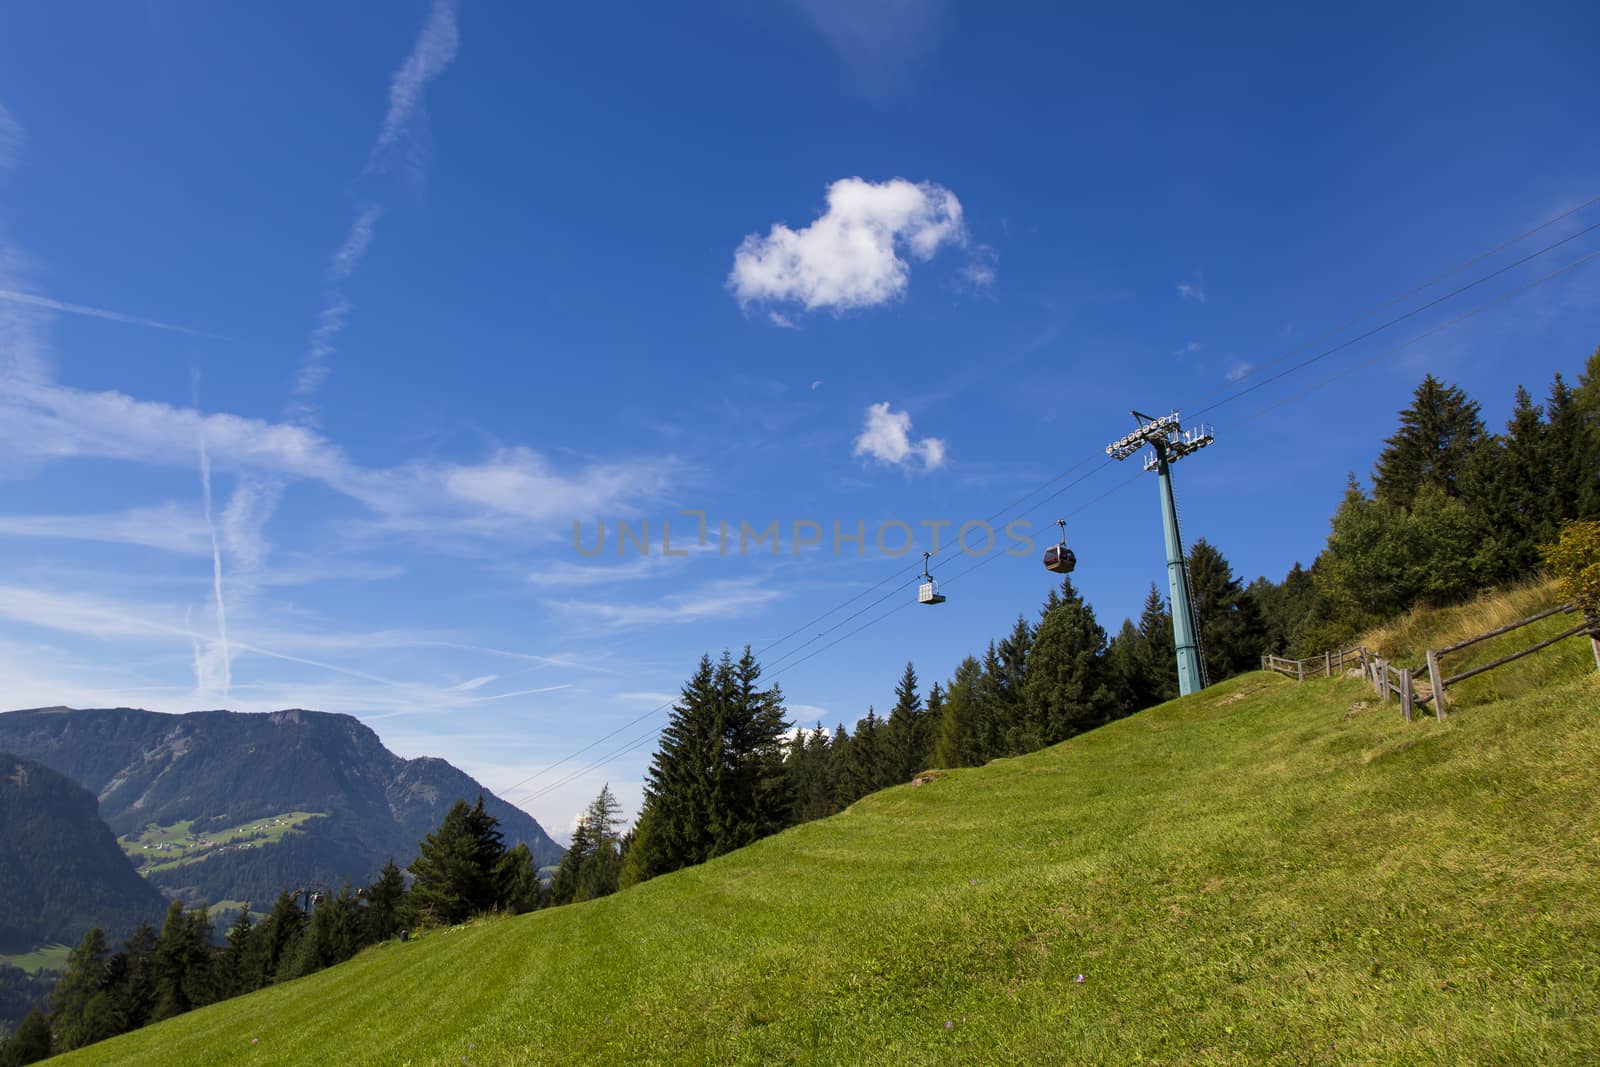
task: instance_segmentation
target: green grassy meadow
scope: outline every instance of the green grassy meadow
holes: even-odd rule
[[[26,953],[8,955],[0,954],[0,964],[13,966],[33,975],[41,971],[60,971],[65,968],[71,948],[63,944],[52,944],[36,948]]]
[[[483,921],[373,948],[346,964],[82,1050],[64,1062],[127,1064],[938,1063],[1600,1063],[1600,677],[1592,675],[1408,725],[1357,679],[1292,681],[1257,672],[1042,751],[874,794],[843,813],[606,899],[516,918]]]
[[[237,827],[200,834],[192,832],[193,819],[166,825],[150,824],[141,833],[120,836],[117,842],[137,868],[146,875],[182,867],[229,848],[245,848],[277,842],[288,834],[297,832],[309,819],[322,817],[323,813],[294,811],[252,820]]]

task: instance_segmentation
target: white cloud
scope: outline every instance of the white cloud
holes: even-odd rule
[[[149,547],[182,555],[201,556],[210,553],[209,535],[202,516],[190,509],[170,503],[109,513],[11,515],[0,516],[0,536],[79,540]]]
[[[329,375],[328,359],[335,351],[335,340],[345,327],[352,306],[340,286],[355,273],[370,246],[382,208],[369,202],[359,209],[345,240],[330,261],[325,275],[330,290],[310,336],[308,348],[297,371],[292,390],[291,413],[302,419],[310,418],[313,410],[309,401]]]
[[[952,191],[931,182],[917,184],[898,178],[880,184],[849,177],[832,183],[827,194],[827,212],[799,231],[777,222],[766,237],[748,235],[737,250],[728,285],[742,305],[763,301],[794,302],[809,310],[824,308],[840,310],[878,305],[903,295],[909,284],[910,267],[902,252],[925,262],[945,245],[965,241],[960,202]]]
[[[787,704],[787,710],[790,716],[797,724],[797,728],[806,729],[808,733],[815,729],[817,723],[826,721],[830,718],[832,713],[827,708],[806,704]],[[823,725],[823,733],[828,736],[832,735],[832,728]]]
[[[800,328],[794,321],[787,316],[777,311],[770,311],[768,315],[769,321],[774,325],[780,328],[795,330]]]
[[[577,518],[599,515],[615,507],[618,500],[631,495],[653,495],[665,489],[668,478],[666,466],[660,463],[592,464],[575,478],[554,471],[544,457],[524,447],[501,450],[480,464],[446,466],[439,471],[443,488],[458,501],[480,505],[500,514],[532,520]]]
[[[1171,353],[1176,357],[1180,358],[1186,355],[1192,354],[1201,350],[1202,346],[1199,342],[1190,342]]]
[[[911,436],[912,421],[907,412],[892,412],[888,401],[868,406],[865,425],[855,442],[853,455],[864,456],[892,465],[908,469],[919,463],[923,471],[930,471],[945,465],[946,447],[943,440],[929,437],[914,441]]]
[[[391,522],[392,528],[416,533],[444,521],[457,532],[496,534],[525,532],[527,523],[622,513],[664,492],[678,469],[670,460],[586,464],[560,471],[543,455],[526,448],[503,449],[476,463],[417,462],[390,468],[364,468],[352,463],[337,446],[310,428],[135,399],[119,392],[92,392],[0,376],[0,455],[43,462],[78,458],[125,461],[178,469],[193,468],[195,442],[204,435],[209,461],[215,470],[317,481],[357,501]],[[236,518],[242,521],[246,504],[241,500]],[[264,509],[254,501],[251,514]]]
[[[394,150],[413,133],[417,116],[421,114],[426,86],[445,70],[456,57],[459,46],[459,33],[456,18],[457,5],[455,0],[435,0],[425,24],[411,52],[392,78],[389,94],[389,106],[368,164],[370,171],[388,170]]]
[[[668,595],[655,602],[628,600],[619,602],[555,601],[550,606],[592,619],[606,626],[614,628],[691,622],[749,614],[779,597],[778,591],[760,588],[756,582],[748,580],[721,580],[707,583],[684,593]]]
[[[1182,299],[1203,303],[1207,302],[1207,294],[1203,280],[1198,277],[1192,282],[1181,282],[1176,284],[1176,290]]]
[[[1236,382],[1243,379],[1254,369],[1254,365],[1245,361],[1234,361],[1226,373],[1226,379],[1230,382]]]
[[[488,674],[468,680],[450,688],[452,692],[470,692],[498,679],[498,674]]]

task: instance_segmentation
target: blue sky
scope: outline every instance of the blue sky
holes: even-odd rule
[[[669,698],[703,652],[788,639],[765,653],[801,721],[848,722],[884,704],[907,658],[929,683],[1040,603],[1052,580],[1035,559],[941,553],[934,572],[952,578],[943,607],[902,609],[933,522],[983,520],[1128,430],[1127,409],[1192,411],[1266,377],[1262,366],[1387,299],[1600,193],[1594,5],[1356,5],[1327,16],[1276,4],[1221,14],[1183,5],[1122,9],[816,1],[611,9],[466,4],[10,5],[0,22],[0,706],[132,704],[166,711],[308,707],[359,714],[400,754],[448,757],[561,833],[605,780],[633,813],[650,744],[590,771],[586,765],[661,723],[659,712],[571,763],[551,764]],[[1590,262],[1395,352],[1393,346],[1600,248],[1589,207],[1370,320],[1369,326],[1564,237],[1564,246],[1211,413],[1218,444],[1177,469],[1186,536],[1211,538],[1247,579],[1315,556],[1349,471],[1365,474],[1410,390],[1427,370],[1467,387],[1498,425],[1519,381],[1541,394],[1556,369],[1573,375],[1600,340]],[[1130,465],[1081,468],[999,517],[1029,519],[1040,549],[1068,513],[1081,587],[1112,630],[1164,573],[1155,484]],[[776,522],[781,553],[738,551],[738,526]],[[899,521],[918,538],[912,555],[885,559],[873,533]],[[616,522],[650,523],[652,552],[617,555]],[[574,520],[609,527],[600,556],[574,550]],[[861,522],[867,550],[833,552],[831,528]],[[822,545],[794,552],[795,522],[819,523]],[[1346,377],[1246,422],[1252,414],[1344,370]],[[661,554],[663,520],[686,555]],[[807,621],[887,580],[834,616]]]

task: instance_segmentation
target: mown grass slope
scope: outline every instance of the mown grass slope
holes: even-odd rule
[[[1406,724],[1357,680],[1293,681],[1254,673],[1041,752],[870,796],[840,815],[604,900],[382,945],[334,969],[173,1020],[67,1057],[71,1064],[471,1064],[681,1062],[1593,1063],[1600,1058],[1600,680],[1590,677],[1452,716]]]

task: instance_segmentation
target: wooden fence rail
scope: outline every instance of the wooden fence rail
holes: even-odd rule
[[[1569,603],[1551,608],[1514,623],[1492,629],[1447,646],[1425,651],[1428,692],[1419,694],[1415,685],[1420,671],[1408,667],[1397,667],[1363,647],[1326,652],[1316,657],[1293,659],[1269,654],[1262,656],[1262,669],[1280,673],[1302,682],[1308,678],[1334,676],[1358,665],[1361,675],[1386,704],[1392,695],[1398,698],[1403,718],[1410,721],[1417,706],[1431,703],[1437,720],[1443,721],[1448,703],[1448,687],[1542,650],[1574,636],[1589,635],[1595,651],[1597,666],[1600,670],[1600,627],[1588,619],[1555,635],[1481,665],[1476,666],[1447,677],[1442,674],[1439,661],[1445,656],[1552,616],[1575,611],[1575,605]]]

